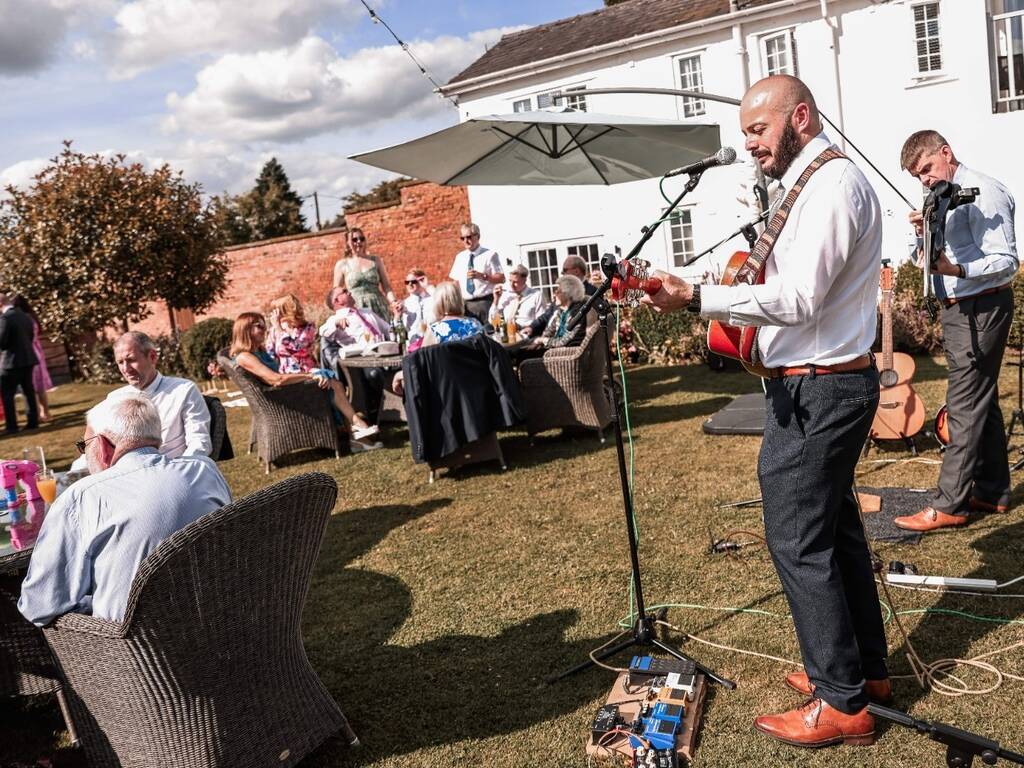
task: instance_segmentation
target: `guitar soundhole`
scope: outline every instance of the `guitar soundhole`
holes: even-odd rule
[[[892,369],[880,371],[879,377],[880,385],[884,387],[890,387],[895,385],[898,380],[898,374],[896,370]]]

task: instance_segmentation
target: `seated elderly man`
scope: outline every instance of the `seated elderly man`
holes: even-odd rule
[[[511,270],[508,277],[509,287],[507,291],[500,285],[496,285],[493,290],[494,302],[491,307],[488,319],[492,325],[499,316],[506,326],[513,322],[516,329],[526,331],[540,315],[544,309],[543,295],[541,290],[527,286],[528,269],[520,264]]]
[[[43,522],[17,608],[35,625],[44,626],[66,612],[79,612],[114,621],[122,620],[134,576],[143,559],[164,539],[195,520],[232,501],[227,484],[212,460],[202,455],[171,457],[159,453],[162,429],[159,413],[151,400],[139,395],[103,401],[88,412],[84,439],[76,445],[85,456],[91,475],[78,481],[57,498]]]

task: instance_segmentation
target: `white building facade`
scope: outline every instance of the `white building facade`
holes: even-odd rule
[[[915,207],[920,207],[923,188],[899,167],[899,151],[908,134],[928,127],[943,133],[962,162],[1005,183],[1018,198],[1024,191],[1024,165],[1014,140],[1024,133],[1024,0],[784,0],[780,2],[708,0],[700,18],[652,30],[651,17],[670,0],[633,0],[604,10],[508,36],[442,90],[458,98],[461,118],[541,109],[557,101],[588,112],[718,123],[723,145],[736,147],[742,163],[706,172],[698,188],[647,245],[641,256],[660,268],[687,276],[716,275],[729,256],[746,245],[739,237],[693,263],[693,257],[754,217],[752,198],[753,169],[743,145],[736,107],[711,101],[649,95],[589,95],[589,89],[627,87],[686,89],[739,98],[749,85],[767,74],[795,74],[808,84],[822,111],[873,164],[877,172],[831,127],[825,132],[862,167],[878,194],[884,215],[884,259],[904,260],[912,234],[906,218],[910,208],[882,177],[883,173]],[[471,214],[483,230],[482,243],[497,250],[507,262],[528,265],[531,284],[548,289],[567,255],[578,254],[595,264],[603,252],[628,251],[641,235],[641,227],[658,219],[666,206],[656,179],[611,186],[470,187]],[[580,33],[599,43],[553,55],[552,36]],[[670,199],[682,189],[685,176],[664,183]],[[545,41],[536,54],[517,52],[536,38]],[[645,31],[630,30],[631,19],[645,18]]]

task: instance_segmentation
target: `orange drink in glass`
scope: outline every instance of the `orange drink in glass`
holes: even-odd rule
[[[48,505],[52,504],[57,496],[56,479],[51,472],[41,473],[37,476],[36,482],[40,495]]]

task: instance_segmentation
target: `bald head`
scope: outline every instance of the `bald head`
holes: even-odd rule
[[[743,97],[740,107],[740,126],[746,139],[745,147],[767,176],[778,179],[782,177],[802,148],[821,132],[821,119],[813,96],[803,81],[788,75],[778,75],[765,78],[754,84]]]

